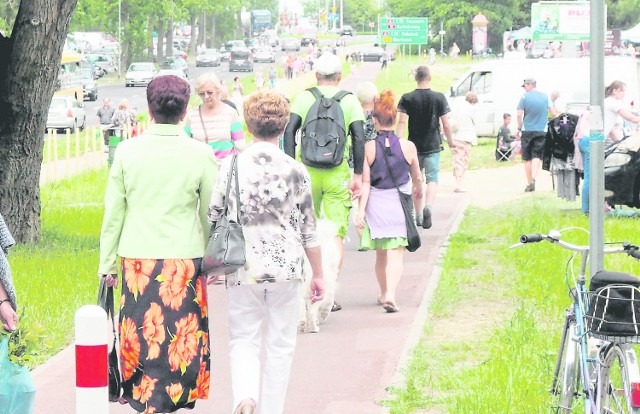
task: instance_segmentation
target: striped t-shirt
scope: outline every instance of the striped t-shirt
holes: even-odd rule
[[[227,104],[222,103],[222,107],[220,112],[212,116],[203,114],[201,122],[198,107],[188,112],[186,122],[186,130],[193,138],[206,143],[212,147],[218,160],[222,159],[235,152],[235,147],[234,143],[240,141],[244,142],[244,133],[242,127],[242,123],[237,111]],[[203,127],[203,122],[206,129],[206,135]]]

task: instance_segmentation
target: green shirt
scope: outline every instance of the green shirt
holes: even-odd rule
[[[116,273],[116,256],[143,259],[181,259],[202,257],[209,230],[207,219],[208,206],[217,173],[217,166],[213,150],[206,144],[189,138],[180,125],[152,124],[144,135],[124,141],[118,145],[109,175],[105,197],[105,210],[101,232],[99,273]]]

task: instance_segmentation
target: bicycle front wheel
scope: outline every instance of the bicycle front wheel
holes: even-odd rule
[[[578,344],[574,339],[576,336],[576,323],[573,321],[567,321],[560,346],[553,385],[551,392],[554,399],[553,403],[554,413],[561,414],[571,414],[573,406],[579,379],[578,370],[579,365],[578,358]]]
[[[639,382],[640,378],[635,351],[630,345],[612,345],[604,349],[604,358],[600,361],[601,371],[600,380],[598,386],[598,398],[600,401],[600,413],[607,414],[640,414],[640,408],[631,406],[631,384]]]

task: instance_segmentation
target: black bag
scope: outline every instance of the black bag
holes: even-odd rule
[[[388,160],[387,151],[386,147],[377,142],[377,147],[378,151],[382,151],[389,173],[389,175],[394,183],[399,195],[400,202],[402,206],[405,218],[407,233],[408,246],[405,248],[410,252],[415,252],[421,245],[421,241],[414,218],[413,211],[414,210],[412,196],[411,194],[402,193],[399,188],[391,170]]]
[[[313,87],[307,90],[312,93],[316,100],[309,110],[301,131],[301,160],[306,165],[317,168],[333,168],[342,164],[347,140],[347,133],[343,111],[339,103],[341,99],[351,93],[346,91],[340,91],[331,98],[324,97],[317,88]]]
[[[122,387],[122,379],[119,368],[118,357],[118,352],[116,342],[116,333],[114,315],[114,306],[113,287],[106,287],[106,277],[102,277],[100,282],[98,298],[98,305],[102,307],[107,312],[107,316],[111,319],[113,332],[113,345],[108,357],[108,389],[109,401],[116,402],[121,395]]]
[[[201,263],[200,274],[210,274],[218,276],[232,273],[246,264],[245,242],[239,217],[240,204],[237,165],[237,155],[234,155],[232,160],[228,178],[223,208],[220,218],[212,227],[205,253]],[[235,176],[236,196],[236,220],[234,221],[228,218],[228,202],[231,184]]]
[[[615,272],[601,270],[592,277],[589,289],[589,308],[587,313],[588,329],[597,335],[626,337],[640,335],[640,289],[640,279],[627,273]]]

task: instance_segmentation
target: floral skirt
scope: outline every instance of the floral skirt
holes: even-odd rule
[[[206,278],[195,275],[202,259],[140,259],[122,258],[122,291],[119,321],[120,356],[120,366],[123,379],[123,398],[137,411],[147,413],[170,413],[182,408],[194,408],[196,399],[207,399],[210,385],[210,354],[208,324]]]

